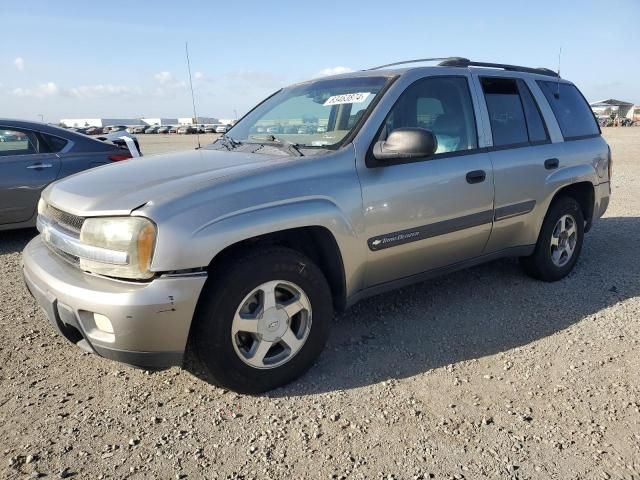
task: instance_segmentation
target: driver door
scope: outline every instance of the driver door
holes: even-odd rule
[[[478,147],[478,138],[473,103],[467,76],[433,77],[419,79],[406,88],[390,111],[380,129],[377,140],[382,140],[396,128],[415,127],[428,129],[435,135],[438,145],[435,154],[425,158],[386,160],[376,160],[370,147],[366,164],[358,164],[358,173],[361,179],[368,254],[365,288],[458,263],[481,255],[490,235],[492,227],[494,194],[492,166],[488,154]]]

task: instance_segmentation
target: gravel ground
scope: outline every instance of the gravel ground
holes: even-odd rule
[[[604,129],[614,153],[613,199],[605,218],[587,236],[580,261],[571,276],[555,284],[539,283],[524,276],[515,260],[499,261],[366,300],[336,318],[329,345],[315,367],[297,383],[258,397],[241,396],[206,384],[178,368],[156,373],[135,370],[82,352],[56,335],[24,288],[20,274],[20,252],[34,232],[0,232],[0,322],[3,334],[0,346],[0,478],[27,478],[46,474],[48,478],[303,478],[410,479],[435,478],[640,479],[640,187],[640,128]],[[177,147],[163,138],[141,138],[144,152]]]

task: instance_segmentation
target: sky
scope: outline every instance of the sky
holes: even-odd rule
[[[228,118],[243,114],[263,98],[287,84],[327,74],[360,69],[406,59],[460,55],[474,60],[556,68],[561,47],[561,76],[575,82],[590,101],[611,98],[640,103],[640,0],[539,0],[535,1],[499,0],[480,2],[476,0],[312,1],[244,0],[181,2],[176,0],[85,2],[76,1],[0,0],[1,45],[0,52],[0,116],[54,122],[62,118],[91,118],[190,117],[192,110],[184,43],[188,41],[198,115]]]

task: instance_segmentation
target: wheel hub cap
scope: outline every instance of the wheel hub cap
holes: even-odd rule
[[[258,334],[262,336],[263,339],[274,342],[281,339],[289,326],[289,317],[284,309],[278,309],[276,306],[265,311],[261,318],[258,321]]]
[[[235,352],[242,361],[254,368],[264,369],[278,367],[291,360],[302,348],[308,337],[311,326],[311,307],[308,297],[300,287],[288,281],[271,281],[258,286],[250,294],[246,296],[236,311],[232,324],[231,338]]]

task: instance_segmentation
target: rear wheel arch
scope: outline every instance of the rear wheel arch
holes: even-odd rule
[[[321,270],[330,286],[334,309],[341,311],[346,308],[346,279],[342,254],[334,236],[325,226],[307,226],[277,231],[241,240],[228,246],[215,255],[207,267],[210,275],[218,275],[218,267],[229,261],[234,257],[248,250],[274,246],[281,246],[298,251],[314,262]]]
[[[560,197],[570,197],[576,200],[580,206],[586,224],[584,229],[585,233],[589,231],[592,223],[595,203],[595,189],[593,184],[589,181],[580,181],[582,182],[573,183],[560,188],[554,195],[549,205],[549,209]]]

